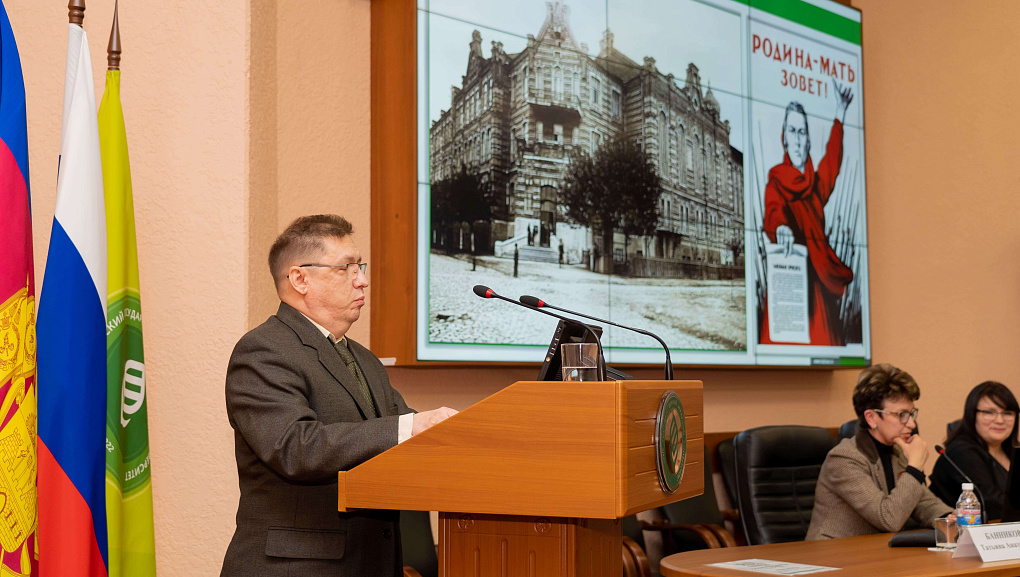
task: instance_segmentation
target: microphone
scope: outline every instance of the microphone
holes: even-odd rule
[[[965,480],[967,482],[972,484],[977,495],[981,503],[982,522],[987,524],[990,520],[986,518],[985,506],[985,501],[983,496],[978,487],[968,475],[945,453],[945,449],[940,445],[935,445],[936,452],[948,462]]]
[[[549,308],[614,326],[633,331],[654,338],[664,349],[666,358],[665,369],[665,380],[673,380],[673,368],[668,347],[662,339],[649,331],[627,326],[604,319],[602,319],[585,314],[557,307],[533,296],[525,295],[520,297],[520,303],[529,306],[541,311],[542,308]]]
[[[500,295],[490,288],[483,285],[474,285],[473,292],[478,296],[485,299],[494,298],[508,302],[558,319],[564,321],[575,324],[584,328],[587,332],[593,336],[597,345],[598,352],[597,367],[598,377],[600,381],[606,380],[606,369],[603,346],[597,332],[589,325],[576,320],[543,310],[537,307],[520,302]]]

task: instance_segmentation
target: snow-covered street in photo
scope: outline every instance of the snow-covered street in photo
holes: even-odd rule
[[[499,294],[515,300],[522,295],[536,296],[555,306],[575,310],[623,324],[648,330],[660,336],[671,349],[704,350],[746,350],[745,279],[727,280],[652,279],[609,276],[590,272],[585,267],[520,261],[518,278],[513,277],[513,260],[488,256],[478,256],[474,272],[469,254],[455,257],[432,253],[429,258],[429,341],[435,343],[474,343],[548,345],[556,324],[556,319],[495,299],[481,299],[471,289],[478,284],[487,285]],[[612,347],[659,347],[654,340],[639,334],[605,326],[603,344]]]

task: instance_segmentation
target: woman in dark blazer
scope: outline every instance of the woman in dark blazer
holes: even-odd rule
[[[995,381],[987,381],[976,386],[967,397],[961,424],[954,429],[947,439],[945,452],[974,482],[983,497],[987,521],[1002,518],[1009,466],[1018,437],[1018,415],[1020,408],[1016,399],[1007,387]],[[932,492],[946,503],[954,507],[961,492],[961,484],[965,481],[943,455],[936,463],[930,478]]]

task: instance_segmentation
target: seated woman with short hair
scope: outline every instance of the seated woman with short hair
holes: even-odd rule
[[[1009,468],[1014,449],[1014,444],[1018,439],[1018,414],[1020,407],[1015,397],[1005,385],[994,381],[986,381],[976,386],[970,393],[965,402],[963,419],[948,437],[944,451],[973,481],[984,500],[983,504],[988,518],[985,522],[1002,518]],[[945,457],[940,457],[934,467],[931,477],[931,491],[950,506],[954,506],[961,492],[961,484],[967,481],[947,462]]]
[[[951,514],[952,510],[928,490],[922,470],[929,454],[925,441],[914,433],[918,411],[913,404],[921,395],[917,384],[909,374],[889,364],[879,364],[863,370],[853,391],[853,405],[858,418],[859,429],[855,437],[843,440],[829,452],[821,469],[816,489],[814,508],[806,539],[811,540],[838,538],[901,530],[909,520],[922,527],[931,527],[935,518]]]

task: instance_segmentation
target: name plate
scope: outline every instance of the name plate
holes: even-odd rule
[[[962,529],[953,558],[959,558],[980,556],[982,562],[1013,560],[1020,559],[1020,523],[1002,523],[971,526]]]

